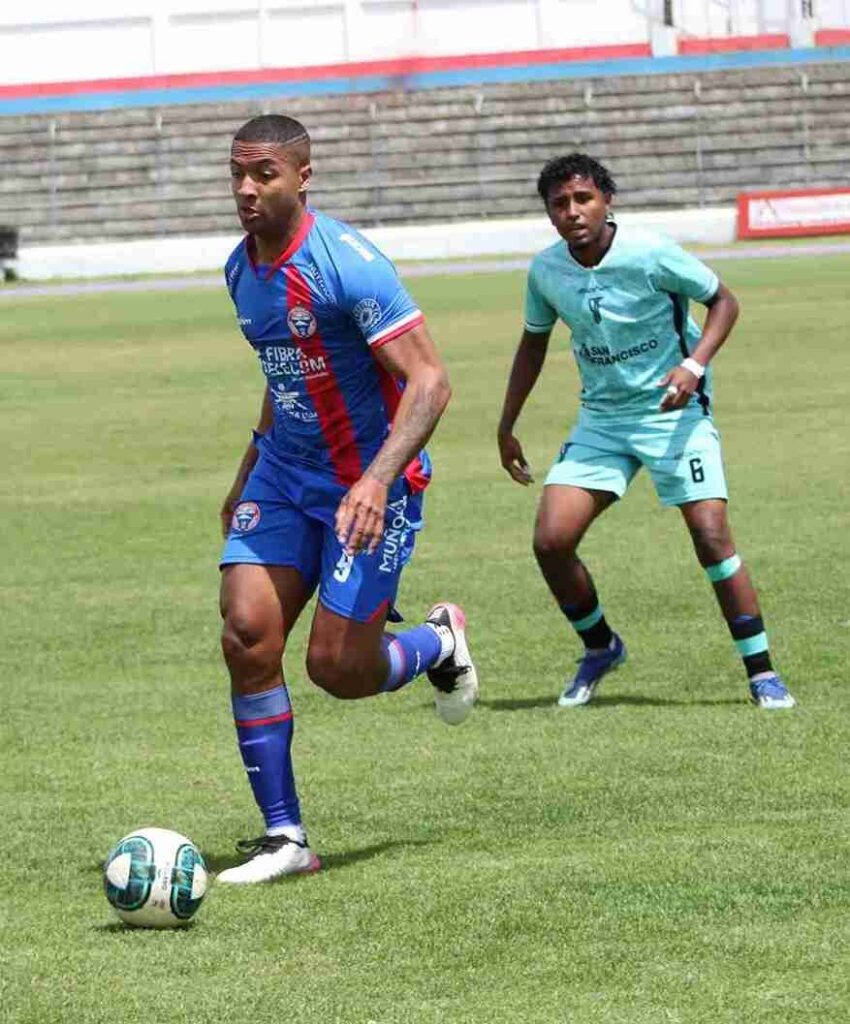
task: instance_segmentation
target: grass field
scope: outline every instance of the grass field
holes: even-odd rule
[[[109,295],[19,302],[0,309],[2,356],[2,714],[0,718],[0,1022],[222,1024],[846,1024],[850,1002],[848,721],[850,384],[846,295],[850,256],[730,263],[719,268],[743,302],[743,320],[717,364],[718,422],[723,432],[736,538],[760,589],[774,655],[800,705],[791,713],[764,714],[748,705],[741,667],[676,512],[660,510],[645,480],[600,522],[584,546],[610,619],[630,644],[630,660],[586,710],[560,711],[553,703],[578,651],[533,565],[529,539],[539,484],[526,492],[509,481],[498,465],[493,434],[519,323],[522,275],[459,276],[410,282],[450,366],[456,397],[431,447],[437,466],[425,530],[399,600],[410,620],[446,594],[466,605],[482,686],[481,705],[467,724],[453,731],[435,719],[427,681],[392,696],[343,705],[310,686],[303,668],[304,624],[292,641],[287,673],[297,717],[295,753],[306,823],[326,871],[263,889],[212,890],[194,925],[181,934],[128,931],[114,919],[101,892],[101,860],[115,839],[143,823],[175,828],[195,838],[215,870],[234,862],[233,841],[260,831],[236,748],[218,645],[217,513],[259,406],[260,374],[223,293]],[[518,431],[540,480],[575,411],[576,375],[562,334]]]

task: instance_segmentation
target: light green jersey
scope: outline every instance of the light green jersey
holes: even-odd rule
[[[671,240],[649,230],[618,226],[610,248],[598,265],[587,269],[573,258],[565,241],[560,240],[534,257],[528,276],[525,311],[525,329],[536,334],[549,331],[560,317],[571,329],[571,341],[582,382],[581,405],[587,412],[629,418],[657,413],[663,392],[657,385],[662,376],[693,351],[702,333],[688,312],[689,300],[706,301],[714,296],[720,283],[714,272]],[[710,370],[686,408],[708,414],[711,391]]]

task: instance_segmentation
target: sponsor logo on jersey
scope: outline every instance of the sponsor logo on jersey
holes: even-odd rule
[[[601,306],[602,296],[598,295],[591,295],[588,299],[588,306],[596,324],[600,324],[603,318],[613,322],[624,323],[635,323],[638,321],[634,318],[625,316],[607,310]]]
[[[309,266],[310,271],[317,289],[327,301],[332,301],[332,297],[319,267],[315,261],[310,261]]]
[[[380,554],[379,571],[386,573],[393,573],[397,571],[402,556],[404,552],[406,538],[410,530],[410,523],[406,515],[408,499],[406,495],[396,501],[389,504],[388,509],[390,514],[389,521],[385,528]]]
[[[373,298],[364,298],[355,305],[352,312],[355,321],[362,332],[366,332],[380,321],[382,314],[381,308],[377,301]]]
[[[294,380],[319,378],[325,376],[328,372],[325,355],[307,355],[295,346],[279,346],[269,345],[258,351],[258,355],[263,372],[268,377],[285,376]]]
[[[244,533],[254,529],[260,522],[261,514],[259,506],[254,502],[242,502],[236,506],[232,518],[231,527],[235,532]]]
[[[654,338],[647,341],[640,343],[623,350],[615,352],[605,346],[589,346],[585,344],[576,350],[577,357],[596,365],[610,365],[627,361],[658,348],[658,341]]]
[[[317,322],[312,312],[304,306],[300,305],[296,305],[289,310],[287,317],[287,323],[292,334],[300,338],[305,339],[312,337],[315,333],[317,329]]]
[[[295,390],[288,390],[285,384],[275,383],[271,388],[272,399],[275,405],[284,415],[303,422],[315,422],[318,418],[318,413],[303,402],[301,394]]]

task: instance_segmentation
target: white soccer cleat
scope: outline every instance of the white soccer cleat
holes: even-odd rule
[[[217,882],[229,884],[249,884],[269,882],[286,875],[315,873],[321,869],[320,859],[305,844],[299,843],[284,834],[274,836],[263,836],[253,840],[244,840],[237,843],[237,849],[252,855],[242,864],[225,870],[217,875]]]
[[[461,607],[450,603],[440,603],[431,608],[426,618],[426,623],[433,627],[441,638],[448,633],[453,641],[453,650],[439,665],[428,670],[428,677],[435,689],[435,711],[443,721],[451,725],[458,725],[468,717],[478,697],[479,689],[477,674],[468,649],[465,634],[466,619]]]

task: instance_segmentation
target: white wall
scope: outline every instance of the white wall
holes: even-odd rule
[[[228,235],[193,238],[167,238],[103,243],[22,248],[16,266],[17,271],[24,280],[45,280],[59,278],[91,278],[135,274],[169,274],[201,271],[220,272],[229,254],[241,236],[236,232]],[[545,215],[537,217],[425,225],[411,225],[364,229],[364,233],[392,259],[401,261],[461,259],[535,253],[557,240],[554,230]],[[618,221],[661,231],[683,243],[726,244],[735,238],[736,209],[731,207],[659,211],[626,211],[618,214]]]
[[[26,5],[0,0],[0,84],[7,84],[310,65],[411,56],[429,56],[649,42],[663,10],[663,0],[73,0],[31,0]],[[803,0],[673,0],[676,29],[693,36],[717,36],[789,31],[798,18]],[[850,0],[815,0],[815,18],[810,27],[850,27]]]
[[[643,42],[649,41],[648,16],[637,11],[632,0],[74,0],[33,0],[27,5],[0,3],[0,84],[309,65],[410,56],[440,55]]]

